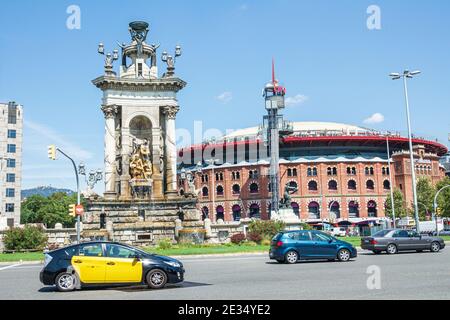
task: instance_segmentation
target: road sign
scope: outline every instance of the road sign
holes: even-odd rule
[[[79,215],[80,216],[84,214],[84,209],[82,205],[78,205],[75,207],[75,211],[76,215]]]

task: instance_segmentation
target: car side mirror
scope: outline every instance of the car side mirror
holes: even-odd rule
[[[333,239],[329,239],[328,242],[331,243],[335,241]]]
[[[141,260],[140,256],[136,254],[137,255],[133,255],[132,258],[136,261],[140,261]]]

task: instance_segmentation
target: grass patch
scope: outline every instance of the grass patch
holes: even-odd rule
[[[39,261],[44,259],[44,256],[42,252],[26,252],[24,253],[1,253],[0,256],[0,262],[16,262],[21,260],[24,261]]]
[[[148,252],[163,255],[176,255],[189,255],[212,254],[242,253],[257,252],[269,252],[269,246],[263,245],[249,245],[243,244],[241,245],[179,245],[175,245],[171,248],[167,249],[153,248],[145,248],[144,250]]]

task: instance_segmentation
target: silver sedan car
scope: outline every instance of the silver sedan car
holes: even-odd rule
[[[422,235],[413,230],[395,229],[385,229],[387,230],[382,230],[369,237],[363,237],[361,240],[361,249],[370,250],[377,254],[385,251],[389,254],[395,254],[401,251],[415,251],[420,252],[425,250],[429,250],[432,252],[438,252],[445,247],[445,243],[443,239],[439,237],[434,237]]]

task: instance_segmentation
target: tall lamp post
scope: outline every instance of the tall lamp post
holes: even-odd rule
[[[81,203],[80,191],[79,176],[75,162],[73,159],[60,149],[58,148],[54,145],[50,145],[49,147],[48,145],[48,155],[49,159],[54,160],[56,160],[56,152],[58,151],[63,155],[70,160],[73,166],[75,172],[77,188],[77,205],[78,207]],[[77,232],[77,243],[80,243],[80,216],[78,213],[77,216],[76,228]]]
[[[434,198],[433,207],[433,214],[436,225],[436,235],[439,235],[438,223],[437,216],[437,200],[440,193],[445,189],[450,188],[450,185],[445,185],[447,186],[442,187],[436,194]]]
[[[388,165],[389,175],[390,191],[391,205],[392,209],[393,227],[395,230],[396,226],[396,222],[395,207],[392,179],[391,167],[391,163],[390,158],[391,158],[390,153],[389,141],[389,137],[387,135],[386,139],[387,149]]]
[[[78,173],[79,175],[83,175],[85,177],[85,181],[88,188],[88,194],[90,194],[94,188],[95,184],[103,179],[103,173],[101,169],[99,169],[96,171],[91,170],[87,175],[86,171],[86,167],[84,163],[83,162],[79,164],[78,169]]]
[[[409,143],[410,163],[412,180],[413,196],[414,207],[416,230],[419,234],[420,232],[418,202],[417,198],[416,181],[415,169],[414,160],[411,129],[410,113],[408,96],[407,83],[407,79],[413,78],[413,76],[420,74],[420,71],[413,71],[405,70],[402,74],[398,73],[391,73],[390,76],[393,80],[397,80],[403,78],[405,99],[407,119],[408,133]]]
[[[212,175],[211,179],[212,185],[212,191],[211,189],[212,194],[213,216],[215,216],[215,210],[216,212],[215,203],[215,175],[214,168],[215,170],[215,165],[219,160],[220,159],[212,158],[205,161],[205,162],[212,166]]]

